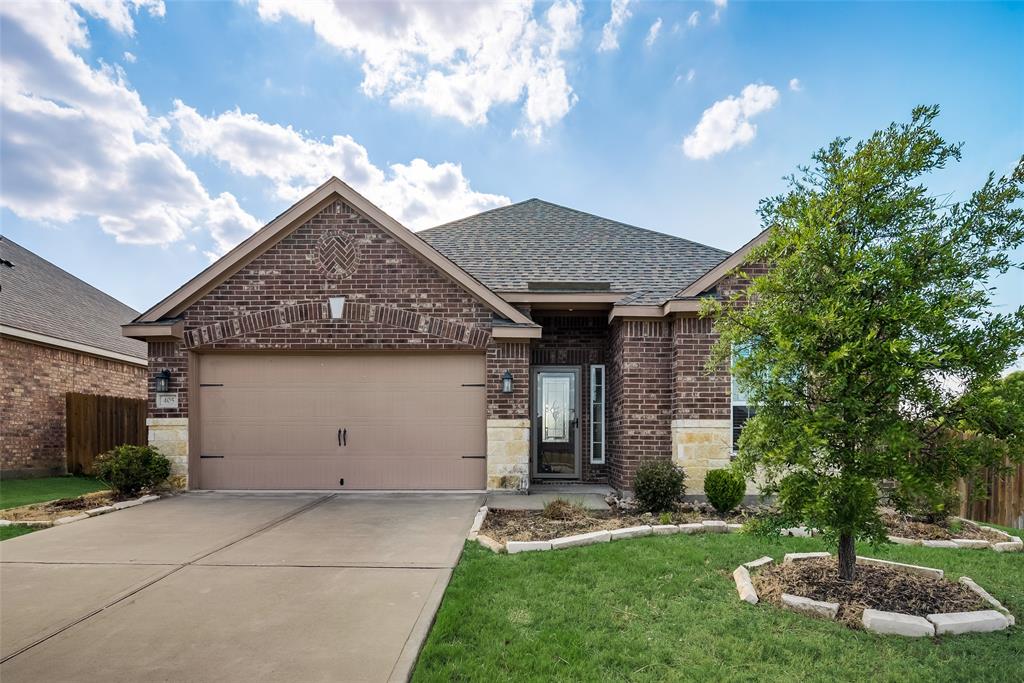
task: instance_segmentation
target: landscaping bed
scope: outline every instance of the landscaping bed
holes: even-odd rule
[[[998,543],[1006,540],[1005,536],[984,528],[974,522],[952,518],[947,519],[944,524],[939,524],[916,520],[909,516],[901,514],[893,510],[882,510],[882,518],[890,536],[916,540],[942,540],[963,539],[982,540],[992,543]]]
[[[871,565],[858,565],[853,582],[847,582],[838,577],[836,558],[821,558],[765,567],[752,578],[759,598],[781,607],[783,593],[840,605],[836,619],[853,628],[860,628],[864,609],[872,609],[924,617],[930,614],[964,612],[987,609],[988,605],[975,593],[962,584],[939,578],[909,572],[894,567]]]
[[[648,525],[697,523],[708,520],[720,520],[729,523],[744,523],[760,512],[760,508],[742,508],[725,515],[718,514],[709,506],[698,504],[681,504],[675,511],[661,515],[642,513],[618,507],[605,511],[590,511],[576,505],[564,504],[553,510],[522,510],[490,509],[479,532],[501,543],[512,541],[543,541],[595,531],[610,530]]]
[[[93,509],[112,505],[130,498],[117,495],[109,491],[100,491],[75,498],[66,498],[3,510],[0,516],[4,519],[14,522],[30,520],[35,521],[45,520],[54,521],[63,517],[74,516]]]

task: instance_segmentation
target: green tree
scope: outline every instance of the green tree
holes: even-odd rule
[[[933,126],[939,107],[917,107],[908,123],[895,123],[852,146],[848,138],[838,139],[813,155],[813,163],[787,179],[787,192],[759,204],[762,227],[771,229],[765,242],[751,253],[749,262],[771,266],[746,290],[723,300],[706,299],[701,313],[716,316],[720,338],[707,365],[711,370],[735,358],[733,373],[757,410],[741,434],[737,464],[749,476],[760,469],[767,493],[777,494],[783,518],[821,529],[839,549],[839,576],[850,581],[855,576],[855,540],[882,541],[886,534],[878,514],[879,486],[884,481],[929,495],[959,476],[1000,461],[1005,451],[964,446],[969,441],[950,437],[971,413],[969,397],[989,385],[1017,358],[1024,341],[1024,306],[1011,313],[992,313],[990,278],[1022,265],[1013,261],[1011,251],[1024,243],[1024,157],[1008,177],[990,176],[966,201],[953,203],[931,194],[921,182],[924,176],[960,159],[961,145],[944,142]],[[987,434],[992,428],[978,420],[973,426]]]

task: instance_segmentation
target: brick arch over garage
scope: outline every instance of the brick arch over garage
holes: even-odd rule
[[[197,327],[185,332],[184,339],[185,347],[191,349],[282,325],[307,322],[334,320],[357,322],[368,322],[406,329],[476,348],[485,349],[490,339],[490,332],[486,329],[386,305],[345,302],[341,317],[331,318],[327,301],[319,301],[271,308]]]

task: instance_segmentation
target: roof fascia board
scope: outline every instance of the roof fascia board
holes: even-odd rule
[[[141,315],[135,322],[154,322],[169,315],[176,315],[204,294],[282,238],[337,195],[422,258],[505,318],[524,325],[533,324],[527,317],[443,255],[338,178],[333,177],[226,254],[220,259],[162,301]]]
[[[685,299],[698,296],[711,287],[734,269],[742,264],[752,250],[766,241],[771,229],[765,229],[751,240],[706,273],[678,293],[676,297]]]
[[[664,317],[665,313],[661,305],[626,305],[624,306],[613,306],[609,314],[608,321],[611,322],[616,319],[640,319],[659,318]]]
[[[179,339],[184,339],[184,321],[179,320],[167,323],[147,324],[131,323],[122,325],[122,336],[147,341]]]
[[[492,339],[498,340],[505,339],[536,339],[542,337],[542,329],[540,326],[526,327],[503,327],[500,326],[492,328]]]
[[[121,362],[128,363],[144,367],[148,366],[148,360],[130,355],[104,349],[47,335],[2,325],[0,325],[0,335],[30,342],[87,354]]]

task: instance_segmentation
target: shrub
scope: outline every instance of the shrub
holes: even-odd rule
[[[93,466],[94,475],[117,493],[127,496],[135,495],[145,489],[150,489],[166,480],[171,473],[171,462],[154,447],[129,445],[117,446],[112,450],[97,457]]]
[[[740,475],[729,469],[715,469],[707,473],[704,484],[705,493],[712,506],[721,514],[728,513],[741,503],[746,489],[745,479]]]
[[[571,520],[586,516],[586,511],[579,503],[570,501],[560,498],[556,498],[545,503],[542,514],[546,519],[557,520]]]
[[[656,513],[672,510],[677,502],[681,500],[684,493],[685,475],[683,470],[667,460],[655,460],[642,463],[637,469],[634,479],[634,493],[637,504],[641,511]]]
[[[898,485],[890,494],[889,501],[898,511],[911,517],[924,522],[941,525],[945,524],[949,517],[958,514],[960,507],[960,496],[955,488],[934,492],[930,494],[913,490],[909,487]]]

